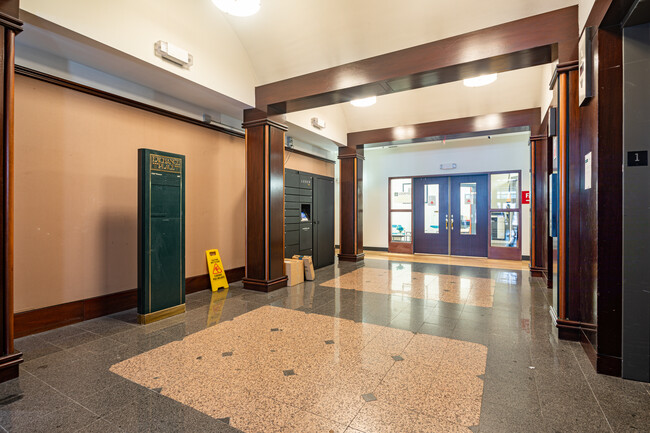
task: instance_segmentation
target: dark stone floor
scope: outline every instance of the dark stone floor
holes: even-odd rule
[[[495,280],[494,304],[490,308],[320,286],[323,282],[362,266],[388,269],[400,263],[369,259],[363,264],[344,263],[319,270],[315,281],[265,294],[244,290],[240,283],[231,284],[218,321],[225,321],[265,305],[270,305],[371,323],[483,344],[489,347],[480,421],[472,430],[483,432],[609,432],[650,431],[650,386],[596,374],[579,344],[558,340],[549,311],[550,294],[539,279],[530,278],[529,272],[404,262],[417,272],[487,278]],[[110,365],[202,330],[208,326],[212,293],[204,291],[187,296],[187,314],[144,326],[137,325],[135,309],[16,340],[16,346],[24,355],[20,378],[0,385],[0,431],[21,432],[237,432],[235,428],[109,372]]]

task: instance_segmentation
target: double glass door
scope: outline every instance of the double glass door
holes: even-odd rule
[[[466,176],[417,178],[413,180],[414,243],[413,247],[414,253],[444,254],[487,257],[488,247],[488,219],[487,174]]]

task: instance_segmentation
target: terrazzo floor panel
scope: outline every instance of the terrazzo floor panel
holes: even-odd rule
[[[487,350],[483,345],[343,319],[281,308],[265,306],[235,318],[113,365],[110,371],[215,418],[228,421],[230,425],[247,433],[290,432],[344,432],[348,427],[363,432],[395,432],[469,431],[468,427],[479,424]]]

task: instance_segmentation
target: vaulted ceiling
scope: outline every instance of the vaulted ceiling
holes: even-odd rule
[[[577,4],[578,0],[402,0],[398,2],[391,0],[262,0],[262,9],[254,16],[242,18],[227,15],[227,19],[248,53],[260,85],[410,47],[493,26]]]

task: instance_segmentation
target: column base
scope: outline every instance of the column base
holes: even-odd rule
[[[19,377],[19,364],[23,362],[23,356],[21,352],[17,352],[10,355],[7,355],[0,358],[0,383],[8,381]]]
[[[162,320],[176,315],[186,313],[186,304],[182,304],[173,307],[167,308],[163,310],[145,314],[138,314],[137,320],[139,324],[147,324]]]
[[[245,289],[268,293],[282,288],[287,286],[288,277],[285,274],[285,276],[272,280],[259,280],[246,277],[242,280]]]
[[[339,261],[358,262],[363,261],[365,256],[365,254],[364,253],[358,254],[347,254],[339,253],[338,255]]]
[[[543,278],[545,274],[546,270],[546,268],[537,267],[529,266],[529,269],[531,273],[531,276],[534,277]]]

